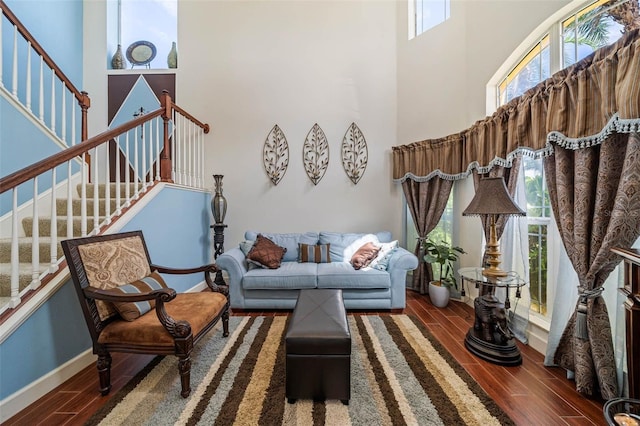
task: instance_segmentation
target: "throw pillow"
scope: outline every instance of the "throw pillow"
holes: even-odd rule
[[[299,253],[298,262],[304,263],[308,262],[323,263],[331,263],[330,250],[330,244],[322,244],[311,245],[299,243]]]
[[[367,242],[359,248],[354,254],[351,259],[351,263],[354,269],[358,270],[362,268],[367,267],[373,260],[377,255],[380,249],[375,243],[371,242]]]
[[[246,240],[239,243],[239,247],[245,256],[246,257],[255,243],[255,241],[253,240]]]
[[[279,246],[269,239],[260,234],[258,234],[256,241],[247,256],[247,261],[264,268],[275,269],[279,268],[283,257],[287,250],[286,248]]]
[[[398,246],[398,241],[396,240],[389,243],[381,243],[380,251],[379,252],[375,259],[371,262],[369,266],[382,271],[387,270],[388,264],[390,259]]]
[[[115,294],[137,294],[146,293],[168,287],[162,277],[157,271],[153,271],[150,275],[143,278],[120,286],[107,291]],[[155,300],[148,300],[137,302],[114,302],[114,306],[122,318],[127,321],[133,321],[146,313],[155,307]]]

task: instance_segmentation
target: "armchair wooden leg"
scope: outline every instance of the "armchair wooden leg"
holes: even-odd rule
[[[185,358],[179,358],[178,366],[181,382],[181,396],[186,399],[190,394],[191,390],[190,385],[190,376],[191,364],[190,357],[188,356]]]
[[[104,352],[106,353],[99,354],[96,366],[98,370],[99,375],[100,387],[100,391],[103,396],[107,395],[110,391],[111,387],[110,380],[110,371],[112,359],[109,352]]]
[[[222,314],[223,330],[223,337],[228,337],[229,333],[229,313],[228,309]]]

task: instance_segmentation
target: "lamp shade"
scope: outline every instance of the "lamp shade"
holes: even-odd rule
[[[526,212],[521,209],[513,200],[509,194],[506,186],[502,177],[494,177],[490,178],[481,178],[474,197],[469,205],[462,213],[463,216],[480,215],[503,215],[526,216]]]

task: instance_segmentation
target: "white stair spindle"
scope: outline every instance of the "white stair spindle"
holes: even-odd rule
[[[141,126],[141,133],[140,137],[141,143],[141,172],[142,192],[146,191],[147,187],[146,170],[146,147],[147,141],[145,136],[146,136],[144,129],[145,129],[145,122]]]
[[[92,159],[93,183],[93,228],[92,235],[97,235],[100,229],[99,222],[99,189],[98,166],[99,162],[98,157],[98,146],[93,151]]]
[[[71,161],[67,161],[67,197],[66,195],[67,202],[66,214],[67,232],[66,231],[67,240],[73,238],[73,199],[72,176],[72,165]]]
[[[134,130],[134,158],[133,162],[134,180],[134,190],[133,199],[138,199],[138,194],[139,188],[138,183],[139,181],[138,154],[139,149],[138,148],[139,141],[138,140],[138,130],[137,126]]]
[[[111,223],[111,214],[110,209],[111,201],[111,194],[110,187],[111,189],[110,174],[110,169],[109,165],[110,157],[110,144],[112,143],[108,142],[104,145],[106,150],[105,159],[105,206],[104,210],[105,222],[103,222],[107,225]]]
[[[81,200],[81,236],[83,237],[87,236],[87,181],[86,177],[87,173],[86,166],[86,155],[83,153],[81,157],[81,190],[80,194]]]
[[[178,163],[177,161],[178,157],[176,140],[179,136],[178,124],[176,120],[175,111],[172,123],[173,125],[171,141],[171,146],[172,160],[171,164],[172,170],[172,180],[177,183],[179,179],[178,170]]]
[[[3,56],[4,55],[0,54],[0,88],[4,87],[3,80]],[[2,17],[2,13],[0,11],[0,46],[3,46],[3,40],[2,21],[3,21]]]
[[[40,252],[39,229],[38,202],[38,177],[36,176],[33,181],[32,221],[32,246],[31,250],[32,254],[32,279],[30,285],[31,290],[37,289],[40,285],[40,281],[39,277],[40,273],[39,268],[40,261],[39,256]]]
[[[38,117],[41,122],[44,122],[44,58],[40,55],[40,61],[39,84],[39,113]]]
[[[160,127],[160,123],[161,119],[160,118],[156,118],[155,120],[156,124],[156,141],[155,139],[156,145],[156,154],[155,161],[156,179],[158,182],[161,178],[160,173],[160,142],[161,138]]]
[[[121,153],[119,140],[121,139],[118,135],[115,139],[115,191],[116,209],[115,213],[118,217],[122,213],[121,204],[121,181],[120,158],[120,153]]]
[[[204,176],[205,178],[204,169],[205,154],[204,147],[204,132],[202,129],[200,132],[200,138],[199,142],[200,146],[200,179],[199,188],[204,188]]]
[[[66,120],[66,88],[63,81],[61,81],[62,85],[61,98],[61,138],[67,147],[71,146],[66,139],[66,129],[67,125]]]
[[[32,60],[32,48],[31,41],[28,41],[27,56],[26,82],[26,107],[31,113],[32,98],[31,100],[32,94],[31,96],[32,88],[32,64],[31,66]]]
[[[76,142],[76,116],[78,105],[74,102],[72,102],[71,121],[71,146],[74,146]]]
[[[51,195],[51,237],[50,244],[51,256],[51,260],[49,270],[50,273],[54,273],[58,270],[57,259],[57,243],[58,237],[57,222],[56,197],[56,169],[55,167],[50,171],[52,172]]]
[[[14,35],[13,46],[12,69],[12,94],[17,100],[18,88],[18,42],[17,44],[18,38],[18,28],[14,24]]]
[[[18,197],[18,189],[17,187],[13,189],[12,212],[12,228],[11,251],[11,276],[10,280],[11,296],[10,307],[14,308],[18,306],[21,300],[19,294],[19,254],[18,231],[18,205],[17,201]]]
[[[148,122],[149,129],[148,134],[148,138],[149,154],[148,158],[149,162],[149,172],[148,185],[151,186],[154,184],[153,161],[154,155],[154,145],[153,124],[153,120]]]
[[[130,169],[129,146],[129,137],[130,131],[127,131],[125,141],[125,165],[124,169],[125,177],[125,207],[129,207],[131,203],[130,189]]]
[[[51,80],[51,106],[50,117],[51,121],[49,126],[51,130],[55,135],[56,132],[56,115],[55,92],[55,80],[56,76],[54,71],[52,69]]]

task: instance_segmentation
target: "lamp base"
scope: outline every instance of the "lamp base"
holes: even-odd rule
[[[508,340],[505,344],[497,344],[488,342],[483,339],[478,331],[471,327],[465,338],[465,347],[472,353],[482,359],[495,364],[505,366],[517,366],[522,364],[522,357],[518,348],[513,338]]]

